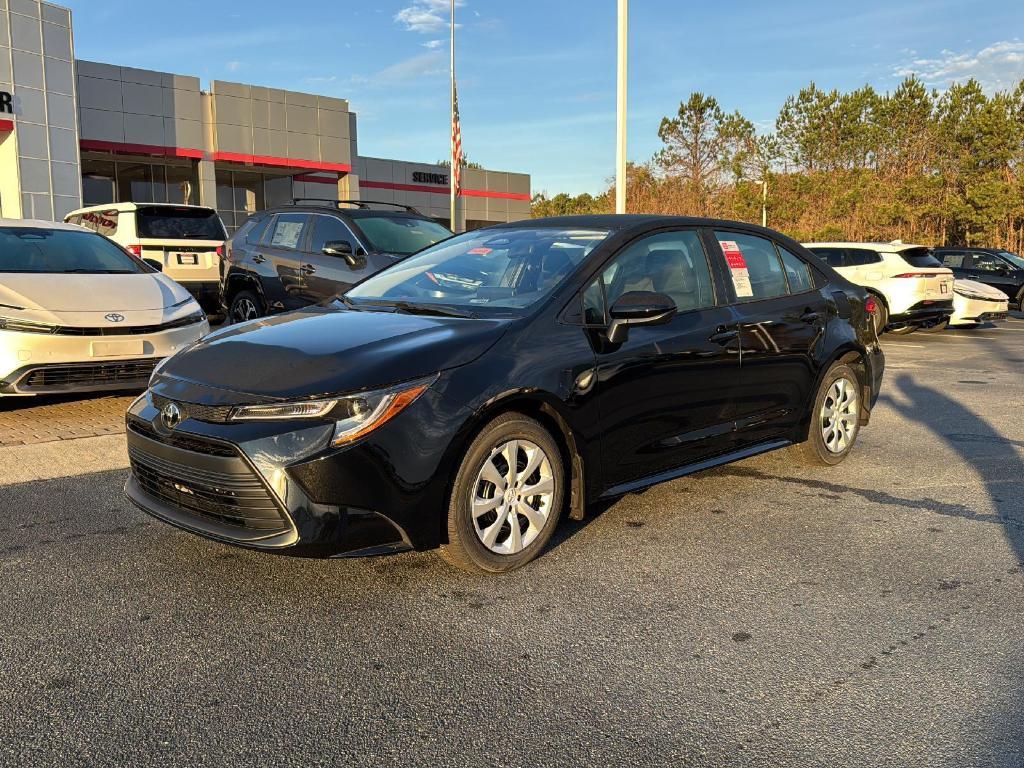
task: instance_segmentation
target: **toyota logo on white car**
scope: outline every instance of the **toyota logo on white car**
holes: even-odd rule
[[[119,323],[124,321],[125,317],[118,313],[110,313],[105,315],[106,320],[112,323]]]

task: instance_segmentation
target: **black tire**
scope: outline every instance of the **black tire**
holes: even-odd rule
[[[809,420],[809,428],[807,440],[795,447],[798,458],[804,463],[813,466],[834,466],[842,462],[853,448],[859,435],[859,416],[862,411],[862,389],[859,376],[850,366],[843,364],[834,364],[822,379],[813,402]],[[838,451],[829,448],[826,444],[823,432],[825,421],[823,414],[826,399],[831,397],[833,384],[840,379],[845,379],[852,384],[856,396],[857,416],[852,435],[843,449]]]
[[[520,413],[511,412],[500,415],[485,426],[469,446],[462,460],[450,494],[447,516],[447,543],[441,546],[440,554],[448,563],[460,569],[473,572],[502,573],[521,567],[536,557],[546,546],[558,523],[563,507],[565,473],[561,453],[557,444],[548,431],[536,421]],[[517,552],[506,554],[497,553],[485,545],[477,528],[477,521],[488,530],[498,528],[496,546],[510,542],[512,535],[510,524],[513,516],[520,527],[520,538],[524,541],[533,529],[527,518],[519,513],[506,517],[504,523],[498,524],[500,509],[474,517],[472,509],[473,498],[489,485],[481,476],[486,463],[496,457],[499,463],[504,461],[504,455],[496,450],[514,440],[528,441],[541,449],[546,458],[552,482],[552,489],[543,526],[533,533],[531,542]],[[502,498],[498,486],[489,489],[493,499]],[[541,475],[539,468],[524,481]],[[493,522],[487,519],[493,513]]]
[[[884,333],[888,320],[889,313],[886,304],[879,296],[872,294],[875,298],[876,310],[873,316],[873,320],[875,327],[876,335],[879,337]]]
[[[944,318],[931,325],[918,327],[917,330],[923,333],[934,333],[942,331],[949,327],[949,318]]]
[[[228,310],[227,321],[232,324],[258,318],[265,315],[263,303],[259,296],[254,291],[243,290],[235,294]]]
[[[887,332],[894,335],[907,335],[919,330],[918,326],[908,324],[894,329],[889,329]]]

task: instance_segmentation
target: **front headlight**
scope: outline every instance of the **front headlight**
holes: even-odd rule
[[[985,295],[954,285],[954,293],[966,298],[970,299],[986,301],[1000,301],[1000,298],[988,295]]]
[[[242,406],[235,408],[231,415],[231,421],[262,421],[304,419],[330,419],[336,423],[331,444],[336,447],[353,442],[375,430],[393,418],[410,405],[437,379],[437,375],[387,388],[330,399],[261,405]]]
[[[14,318],[0,317],[0,330],[5,330],[13,332],[53,334],[57,330],[57,326],[49,324],[30,321]]]

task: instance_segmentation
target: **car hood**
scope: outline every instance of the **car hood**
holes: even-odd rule
[[[979,296],[986,297],[995,300],[1006,300],[1007,296],[1003,291],[983,283],[977,281],[957,278],[954,282],[954,290],[961,289],[968,291]]]
[[[195,307],[181,305],[191,297],[186,290],[169,278],[159,273],[145,273],[126,275],[96,274],[46,274],[4,273],[0,276],[0,306],[0,313],[20,319],[62,325],[103,325],[96,320],[109,313],[119,313],[131,324],[158,324],[173,315],[195,311]]]
[[[208,404],[225,404],[309,398],[383,386],[467,364],[483,354],[501,338],[511,321],[427,316],[375,311],[354,311],[315,306],[226,328],[211,334],[192,347],[174,356],[160,371],[153,388],[167,397]]]

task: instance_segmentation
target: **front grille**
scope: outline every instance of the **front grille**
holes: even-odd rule
[[[238,457],[238,451],[228,444],[210,440],[196,436],[183,433],[160,434],[150,424],[130,417],[128,424],[128,429],[146,438],[184,450],[209,456],[228,457]]]
[[[239,460],[239,472],[215,472],[157,457],[135,446],[129,446],[129,457],[133,473],[141,489],[148,495],[176,508],[221,524],[261,534],[271,535],[288,530],[290,526],[279,507],[261,481]]]
[[[77,327],[51,325],[26,321],[7,320],[2,327],[7,330],[28,333],[37,333],[49,335],[83,337],[98,337],[144,335],[152,334],[197,324],[203,321],[206,316],[198,312],[192,315],[162,324],[141,326]]]
[[[19,384],[19,389],[30,390],[100,386],[144,386],[148,381],[158,361],[157,359],[134,361],[59,365],[47,366],[33,369],[25,375]]]
[[[176,403],[184,414],[184,418],[188,418],[207,423],[227,423],[229,419],[234,406],[211,406],[175,401],[154,393],[151,396],[154,407],[161,411],[168,404],[172,402]]]

